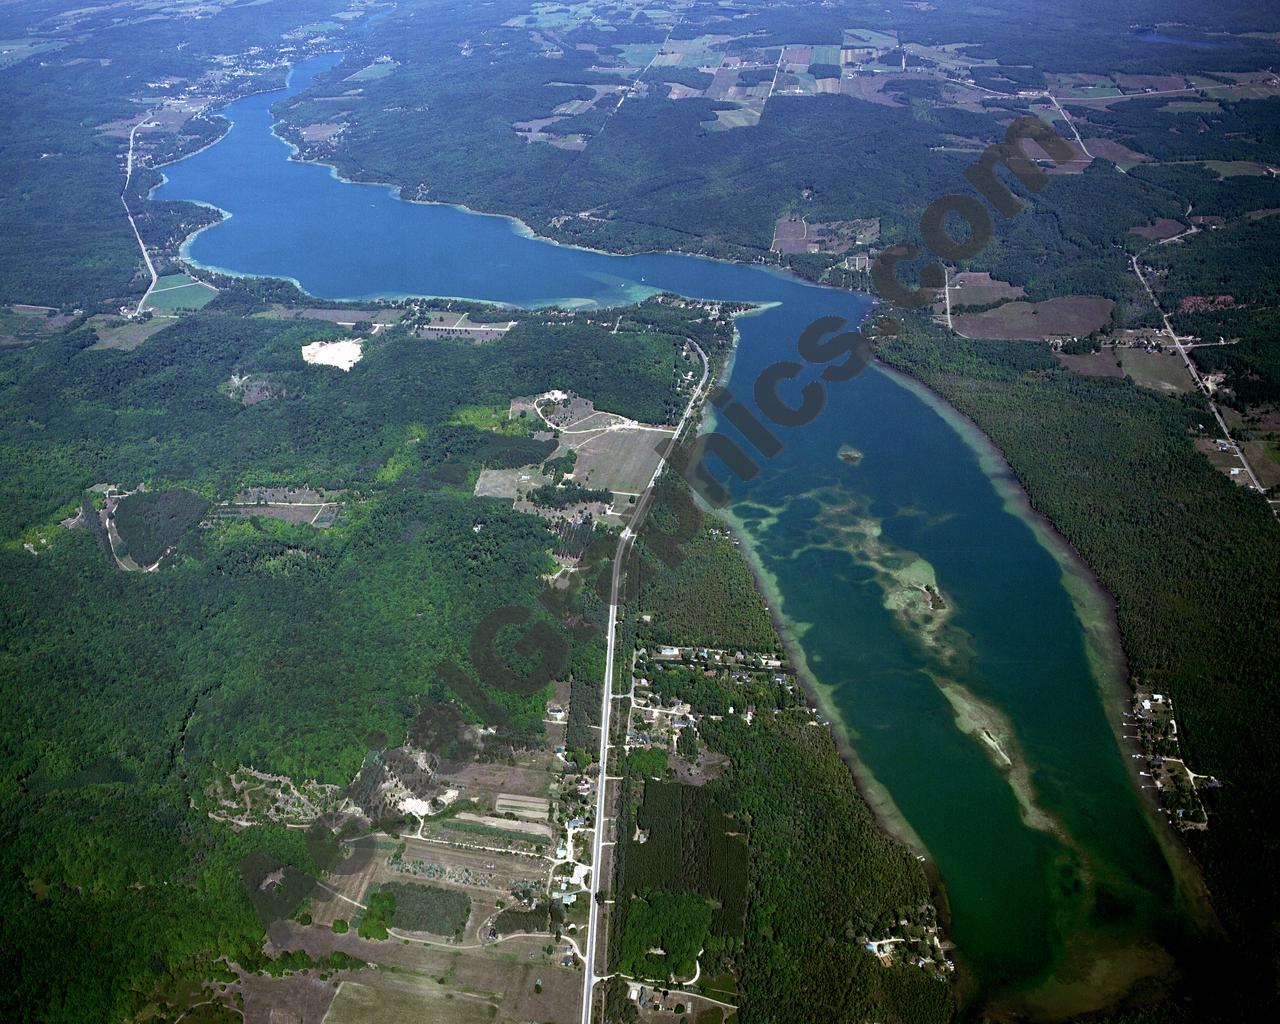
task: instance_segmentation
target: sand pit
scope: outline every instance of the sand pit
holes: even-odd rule
[[[357,338],[329,342],[323,341],[314,342],[302,347],[301,354],[306,363],[333,366],[348,372],[362,357],[362,339]]]

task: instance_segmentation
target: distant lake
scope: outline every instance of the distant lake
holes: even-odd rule
[[[1217,40],[1198,38],[1191,38],[1163,33],[1155,30],[1134,33],[1134,38],[1142,42],[1170,44],[1208,50],[1235,48],[1241,45],[1235,40],[1229,39]]]
[[[1099,694],[1114,683],[1114,632],[1059,544],[1038,534],[1007,471],[976,435],[897,377],[875,367],[849,383],[829,385],[829,405],[813,425],[779,435],[786,446],[748,485],[736,484],[733,518],[821,693],[891,821],[918,837],[944,882],[958,958],[985,995],[1007,1006],[1073,1011],[1089,1009],[1137,977],[1166,969],[1165,948],[1182,933],[1175,882],[1109,721],[1121,710]],[[811,285],[770,269],[669,254],[615,256],[564,247],[530,236],[510,221],[446,206],[405,203],[387,186],[343,183],[329,168],[289,160],[291,150],[270,130],[276,93],[242,99],[225,111],[236,127],[218,144],[170,168],[156,198],[211,202],[232,216],[192,238],[185,251],[197,263],[231,272],[291,278],[317,297],[359,299],[413,295],[464,297],[530,307],[556,303],[587,308],[632,302],[656,291],[773,304],[739,320],[740,342],[727,387],[750,405],[759,371],[780,359],[795,359],[798,334],[818,315],[861,321],[871,306],[866,296]],[[330,55],[299,66],[287,87],[294,94],[337,60]],[[928,586],[941,598],[937,615],[918,611]],[[838,457],[844,444],[864,455],[854,463]],[[1022,771],[1002,768],[1007,753]]]

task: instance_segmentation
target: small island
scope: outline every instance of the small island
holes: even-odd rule
[[[852,465],[858,464],[864,457],[862,452],[853,446],[846,444],[842,444],[838,451],[838,457],[843,461]]]

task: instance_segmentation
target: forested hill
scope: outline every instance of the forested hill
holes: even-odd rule
[[[479,470],[538,464],[556,445],[507,412],[511,398],[557,387],[591,396],[601,409],[662,421],[673,404],[683,335],[708,336],[701,309],[638,309],[643,328],[531,313],[500,342],[420,339],[397,327],[366,341],[364,358],[349,372],[302,361],[303,344],[348,333],[323,321],[247,316],[266,307],[233,287],[210,310],[184,317],[130,351],[96,347],[93,329],[77,326],[26,348],[0,350],[0,465],[4,513],[0,523],[0,675],[5,684],[0,942],[6,979],[0,1009],[4,1020],[118,1021],[182,980],[207,976],[220,955],[252,963],[264,935],[239,872],[246,856],[267,856],[311,873],[333,845],[276,825],[238,832],[209,818],[209,786],[239,766],[346,787],[371,750],[399,743],[421,708],[453,700],[469,722],[492,725],[496,750],[542,740],[547,691],[513,692],[467,671],[444,684],[441,661],[470,665],[468,637],[487,612],[509,605],[536,608],[557,539],[542,519],[513,511],[511,502],[472,496]],[[322,490],[337,517],[327,526],[230,510],[223,503],[248,487]],[[156,572],[122,572],[100,528],[93,484],[149,489],[116,505],[115,525],[128,535],[130,556],[162,559]],[[602,641],[566,633],[572,671],[599,678]]]

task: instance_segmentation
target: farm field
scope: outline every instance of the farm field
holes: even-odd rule
[[[574,477],[587,488],[602,488],[624,495],[637,495],[648,481],[657,467],[659,457],[655,446],[663,439],[670,436],[670,431],[653,428],[622,428],[600,432],[578,446]]]
[[[145,302],[146,307],[158,312],[165,313],[180,310],[196,310],[201,308],[213,299],[217,293],[217,289],[193,279],[182,273],[159,278],[153,288],[148,292]]]
[[[1263,164],[1251,161],[1237,161],[1208,160],[1199,162],[1224,178],[1240,176],[1250,176],[1263,177],[1269,173],[1268,168]]]
[[[310,901],[312,919],[316,928],[330,928],[335,920],[349,921],[358,913],[363,894],[374,884],[374,878],[387,877],[386,867],[389,851],[377,848],[375,839],[369,837],[348,845],[351,856],[337,869],[328,873],[323,880],[324,885],[314,888]]]
[[[517,754],[515,764],[497,764],[486,762],[475,762],[453,768],[446,773],[449,785],[459,787],[464,796],[484,802],[491,807],[501,794],[515,794],[523,796],[545,798],[554,779],[558,765],[548,750],[529,750]]]
[[[1021,298],[1025,293],[1023,288],[992,277],[990,273],[960,272],[951,277],[951,301],[953,308],[959,306],[978,306],[1004,300]]]
[[[1114,304],[1112,300],[1094,296],[1068,296],[1035,303],[1015,301],[981,313],[956,314],[953,318],[956,331],[966,337],[1006,340],[1047,340],[1052,338],[1087,335],[1107,325]]]
[[[1251,465],[1264,488],[1268,488],[1280,485],[1280,441],[1272,439],[1254,439],[1246,443],[1243,447]]]
[[[394,72],[399,65],[394,61],[377,61],[349,76],[346,80],[358,82],[375,80],[386,77]]]
[[[1175,352],[1158,353],[1136,348],[1119,348],[1117,354],[1125,373],[1141,386],[1166,393],[1189,393],[1194,390],[1194,385],[1180,356]]]
[[[420,321],[415,330],[419,337],[452,337],[468,339],[474,341],[489,341],[499,339],[516,325],[516,321],[485,322],[479,323],[470,320],[467,313],[458,313],[443,311],[433,311]]]
[[[592,489],[604,489],[627,495],[636,494],[647,484],[658,464],[657,444],[672,433],[670,428],[638,423],[616,414],[596,410],[589,400],[573,398],[558,406],[545,403],[541,413],[549,424],[560,430],[560,445],[553,458],[573,453],[575,457],[572,479],[583,486]]]
[[[376,984],[345,980],[340,986],[325,1018],[326,1024],[400,1024],[407,1020],[424,1019],[441,1024],[484,1024],[495,1019],[498,1010],[488,999],[451,992],[434,981],[397,976],[393,979],[379,979]]]
[[[352,326],[358,322],[367,320],[375,324],[391,325],[399,322],[404,316],[404,310],[391,308],[369,309],[302,307],[290,307],[275,305],[269,309],[253,314],[254,317],[277,319],[303,319],[320,320],[342,326]]]
[[[1166,394],[1189,393],[1195,389],[1181,359],[1175,352],[1150,352],[1143,348],[1107,347],[1095,352],[1079,354],[1056,353],[1058,361],[1067,367],[1087,376],[1119,378],[1128,375],[1139,386]]]
[[[91,347],[95,349],[113,349],[131,352],[153,335],[173,323],[172,319],[167,317],[155,317],[149,320],[133,321],[106,315],[98,315],[90,318],[87,325],[97,334],[98,341]]]
[[[342,510],[342,502],[333,500],[341,495],[340,491],[322,493],[305,488],[266,487],[251,487],[237,494],[233,500],[215,507],[214,514],[228,517],[245,517],[260,516],[297,524],[306,524],[322,529],[333,526]]]
[[[67,326],[74,318],[51,308],[18,305],[0,308],[0,348],[23,345],[38,341]]]
[[[1137,226],[1129,229],[1130,233],[1148,240],[1161,240],[1173,237],[1185,231],[1186,227],[1181,222],[1168,218],[1158,218],[1153,224]]]
[[[1118,363],[1115,353],[1110,348],[1094,352],[1078,354],[1055,353],[1056,358],[1064,366],[1086,376],[1119,378],[1124,376],[1124,370]]]
[[[535,466],[512,469],[483,469],[479,472],[473,492],[476,497],[494,497],[515,500],[521,492],[537,486],[543,479]]]
[[[502,1024],[525,1024],[529,1021],[571,1021],[580,995],[581,970],[560,966],[558,955],[547,953],[544,939],[518,936],[475,949],[414,941],[372,941],[359,938],[354,930],[338,935],[329,929],[283,922],[271,930],[271,950],[302,949],[315,959],[340,951],[374,965],[377,969],[344,975],[325,1022],[340,1019],[360,1024],[385,1019],[400,1024],[406,1020],[443,1021],[493,1020]],[[297,979],[255,979],[253,996],[246,992],[246,1020],[270,1020],[269,1005],[289,1005],[273,994]],[[340,995],[350,982],[378,992],[357,992],[357,999],[346,1005]],[[387,1007],[388,1018],[377,1016]],[[484,1017],[469,1016],[478,1009]]]

